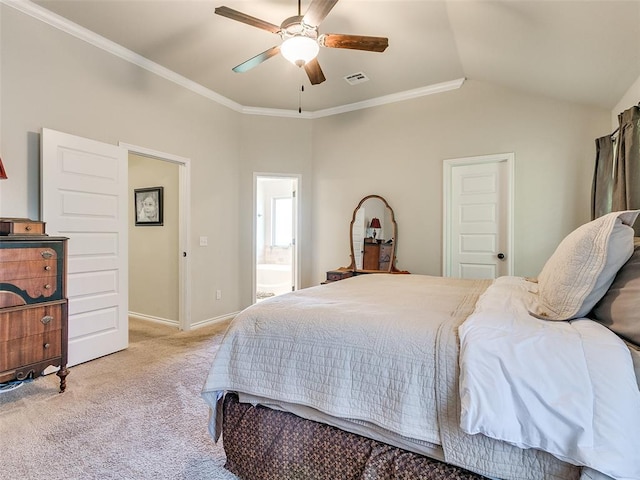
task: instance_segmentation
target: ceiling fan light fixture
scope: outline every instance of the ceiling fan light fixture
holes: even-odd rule
[[[286,59],[295,65],[302,67],[317,56],[319,52],[319,46],[317,40],[303,35],[294,35],[284,40],[279,50]]]

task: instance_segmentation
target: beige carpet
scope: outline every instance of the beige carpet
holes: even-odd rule
[[[225,459],[222,444],[215,445],[207,431],[208,408],[200,396],[200,391],[226,323],[184,332],[161,325],[131,319],[130,347],[126,350],[71,368],[65,393],[58,394],[58,377],[54,375],[39,378],[12,391],[0,394],[0,478],[25,480],[56,479],[183,479],[234,480],[238,478],[223,469]]]

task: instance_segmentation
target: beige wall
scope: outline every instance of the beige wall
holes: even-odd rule
[[[0,4],[0,124],[1,152],[10,179],[0,182],[0,215],[39,218],[39,132],[45,127],[114,144],[120,141],[191,159],[191,228],[189,240],[192,253],[191,310],[193,323],[235,312],[251,301],[253,185],[253,172],[301,174],[300,199],[302,222],[301,253],[302,287],[320,283],[328,269],[349,264],[348,228],[353,210],[361,197],[373,193],[385,196],[395,211],[398,224],[398,267],[417,273],[437,274],[441,273],[442,163],[444,159],[504,152],[515,152],[516,275],[535,275],[564,235],[589,218],[589,199],[594,153],[594,139],[610,131],[611,112],[529,95],[470,80],[460,90],[315,120],[272,118],[239,114],[7,7]],[[199,236],[209,237],[209,247],[198,247]],[[222,300],[214,300],[217,288],[223,291]]]
[[[469,79],[459,90],[371,109],[315,120],[313,127],[314,200],[313,211],[314,224],[325,226],[314,230],[314,279],[320,282],[326,270],[349,264],[348,229],[353,210],[361,198],[369,194],[379,194],[386,198],[394,210],[398,226],[397,258],[399,268],[415,273],[440,275],[442,248],[442,163],[444,159],[508,152],[515,152],[515,275],[536,275],[565,234],[589,219],[591,183],[595,151],[594,139],[609,130],[609,112],[520,93]]]
[[[311,274],[314,251],[312,239],[313,225],[311,214],[314,193],[312,179],[313,170],[311,162],[312,128],[312,121],[300,119],[263,117],[245,115],[241,121],[241,151],[242,163],[240,171],[239,194],[240,216],[240,249],[242,253],[240,257],[242,294],[242,301],[246,304],[251,302],[252,262],[253,172],[277,174],[286,173],[300,175],[298,198],[301,220],[301,238],[298,239],[300,248],[301,287],[306,287],[317,283]]]
[[[129,198],[133,207],[134,189],[163,186],[163,226],[135,226],[135,210],[132,206],[129,210],[129,311],[135,313],[178,324],[179,318],[179,295],[178,268],[179,264],[178,223],[179,165],[136,155],[129,155]]]
[[[637,79],[614,108],[611,113],[611,124],[612,126],[611,131],[612,131],[619,126],[618,118],[619,114],[635,105],[640,105],[640,77]]]
[[[0,5],[2,37],[0,43],[0,59],[2,71],[1,95],[2,156],[10,176],[0,184],[0,215],[39,218],[39,132],[45,127],[113,144],[123,142],[191,159],[191,214],[192,228],[189,240],[192,254],[191,316],[194,323],[237,311],[240,307],[240,269],[238,189],[240,168],[240,114],[191,92],[4,5]],[[199,248],[198,242],[200,234],[209,236],[209,248]],[[215,288],[224,288],[223,299],[215,300]]]

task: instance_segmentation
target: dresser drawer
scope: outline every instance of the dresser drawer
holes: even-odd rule
[[[40,334],[19,338],[6,342],[0,342],[0,371],[11,370],[22,366],[40,362],[61,356],[62,348],[62,334],[61,330],[56,330]]]
[[[2,219],[0,222],[0,235],[43,235],[45,232],[45,226],[44,222],[34,221],[26,219]]]
[[[58,287],[59,282],[57,277],[45,277],[19,280],[14,280],[10,285],[4,284],[2,290],[17,294],[12,296],[6,295],[0,296],[0,307],[10,307],[14,306],[60,299],[61,297]]]
[[[57,265],[55,261],[47,260],[31,260],[20,262],[0,262],[0,283],[11,283],[16,280],[20,279],[24,279],[57,276]]]
[[[334,271],[327,271],[326,274],[326,278],[327,282],[332,282],[337,281],[354,276],[352,271],[346,271],[336,270]]]
[[[58,259],[58,254],[55,249],[48,246],[39,246],[35,247],[11,248],[0,248],[0,262],[16,262],[40,260],[49,260],[54,261]]]
[[[63,273],[61,253],[54,248],[46,245],[39,245],[34,247],[0,248],[0,308],[58,300],[64,297],[61,286],[63,285],[62,277]]]
[[[61,330],[63,323],[63,303],[41,306],[16,308],[0,310],[0,341],[7,342],[17,339],[45,333],[57,330]]]

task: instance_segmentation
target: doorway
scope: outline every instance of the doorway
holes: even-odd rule
[[[120,145],[128,150],[129,168],[129,315],[136,318],[158,322],[177,327],[181,330],[190,330],[191,320],[187,306],[189,290],[187,283],[188,279],[189,260],[187,238],[189,213],[187,197],[189,173],[189,159],[132,145],[120,143]],[[162,216],[160,224],[136,222],[136,209],[134,205],[135,190],[155,189],[162,186]],[[153,278],[154,282],[146,282],[144,278]]]
[[[443,223],[443,276],[451,276],[465,278],[494,278],[505,275],[513,275],[513,199],[514,153],[507,153],[448,160],[444,161],[443,178],[444,206]]]
[[[298,222],[299,175],[254,174],[254,242],[253,281],[253,303],[259,302],[265,299],[298,289],[298,248],[297,244],[299,220]]]

